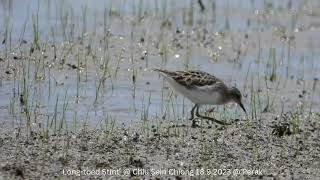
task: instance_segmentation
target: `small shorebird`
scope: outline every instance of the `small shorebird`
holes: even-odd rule
[[[221,80],[214,76],[202,71],[172,71],[157,69],[152,69],[155,71],[159,71],[175,90],[182,94],[195,104],[191,111],[191,115],[190,120],[193,120],[193,126],[195,125],[194,116],[194,112],[196,109],[196,116],[201,118],[210,120],[219,124],[227,124],[214,118],[209,117],[200,115],[198,111],[200,105],[222,105],[231,102],[237,103],[243,110],[247,114],[241,100],[241,94],[239,90],[235,87],[229,87],[222,82]]]

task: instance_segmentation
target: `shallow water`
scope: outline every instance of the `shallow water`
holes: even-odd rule
[[[319,111],[319,92],[312,96],[311,87],[314,78],[319,78],[320,66],[317,59],[320,53],[319,32],[319,13],[320,5],[316,0],[304,4],[299,1],[271,1],[273,5],[262,3],[265,1],[216,1],[214,10],[210,1],[204,1],[208,6],[204,15],[199,12],[198,4],[187,1],[76,1],[43,1],[27,0],[22,2],[1,0],[0,4],[1,8],[1,34],[7,37],[6,42],[0,45],[0,56],[6,60],[1,63],[0,119],[18,119],[26,115],[21,112],[22,107],[19,98],[23,83],[22,71],[26,67],[26,60],[13,60],[14,56],[29,57],[30,44],[33,40],[32,16],[36,17],[38,8],[39,31],[41,46],[48,44],[45,53],[48,57],[44,62],[54,66],[49,70],[46,65],[42,73],[45,79],[37,81],[30,77],[26,83],[29,89],[28,106],[34,111],[35,121],[40,117],[49,117],[50,121],[55,112],[56,103],[58,98],[57,110],[60,119],[64,116],[69,123],[74,119],[94,125],[98,125],[110,115],[118,122],[136,122],[145,118],[158,118],[166,115],[166,119],[176,119],[187,118],[192,104],[180,96],[171,95],[171,89],[163,88],[168,86],[157,73],[150,71],[154,67],[174,70],[191,69],[200,69],[218,76],[231,86],[238,86],[246,96],[244,100],[247,109],[252,110],[250,96],[251,79],[254,84],[254,90],[262,89],[264,98],[266,91],[264,76],[268,76],[271,69],[267,64],[272,61],[270,49],[275,48],[277,82],[268,82],[275,97],[285,97],[289,102],[284,105],[287,110],[302,100],[298,99],[300,88],[308,89],[305,100],[307,108],[311,101],[314,111]],[[94,102],[99,81],[100,67],[105,59],[102,40],[105,36],[103,27],[105,10],[114,14],[107,18],[107,27],[110,34],[109,45],[110,64],[108,77],[98,96],[98,101]],[[99,59],[95,61],[90,57],[86,68],[81,69],[79,82],[77,71],[65,65],[59,68],[59,61],[65,59],[66,63],[77,64],[77,54],[80,50],[80,61],[84,64],[85,48],[89,45]],[[194,21],[192,25],[183,24],[183,12],[193,7]],[[5,71],[20,64],[16,81],[12,75],[6,75]],[[231,117],[243,116],[242,111],[231,105]],[[66,41],[71,39],[75,47],[63,58],[67,50],[61,47],[68,47]],[[171,27],[161,29],[164,15],[170,20]],[[58,58],[53,61],[53,48],[49,46],[54,42],[58,48]],[[31,60],[30,74],[34,74],[38,65]],[[280,39],[284,36],[294,36],[289,49],[288,40]],[[29,43],[19,47],[19,39],[26,39]],[[300,79],[305,83],[304,88],[294,83]],[[275,111],[280,111],[281,100],[276,102]],[[142,20],[137,22],[140,7],[142,14]],[[182,45],[182,49],[175,46],[175,39]],[[160,53],[162,46],[168,50],[163,55]],[[118,75],[114,76],[120,56]],[[292,13],[296,13],[298,17],[295,24]],[[133,70],[135,71],[136,83],[132,81]],[[63,115],[63,105],[67,103],[65,115]],[[83,35],[83,45],[77,40]],[[217,110],[221,114],[225,110],[221,107]],[[8,37],[4,35],[6,31],[12,32]],[[283,28],[285,32],[277,32],[278,28]],[[148,54],[142,61],[145,50]],[[276,84],[281,84],[282,89],[277,88]],[[41,57],[39,51],[34,57]],[[293,2],[288,10],[288,2]],[[83,21],[83,12],[87,13]],[[145,42],[140,42],[142,36]],[[182,32],[176,34],[177,29]],[[55,36],[50,35],[55,31]]]

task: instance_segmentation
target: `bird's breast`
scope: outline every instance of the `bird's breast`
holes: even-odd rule
[[[202,104],[215,105],[224,104],[223,97],[220,91],[216,90],[214,90],[210,87],[205,87],[197,88],[199,87],[192,88],[188,88],[172,80],[169,80],[169,82],[173,88],[187,98],[194,103],[198,104]]]

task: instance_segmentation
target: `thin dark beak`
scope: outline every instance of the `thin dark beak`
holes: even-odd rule
[[[240,100],[239,104],[241,108],[242,108],[246,115],[247,115],[246,108],[245,110],[244,106]]]

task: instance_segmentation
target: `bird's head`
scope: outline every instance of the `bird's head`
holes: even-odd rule
[[[243,104],[242,103],[242,99],[241,101],[242,97],[241,92],[236,87],[233,87],[229,88],[229,93],[230,101],[232,101],[238,104],[243,110],[247,115],[246,109],[245,109]]]

